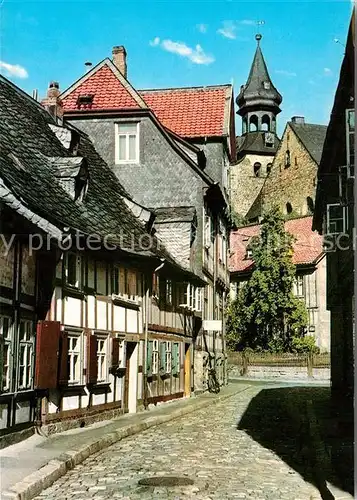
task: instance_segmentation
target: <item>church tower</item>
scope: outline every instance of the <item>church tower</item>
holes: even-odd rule
[[[280,105],[282,101],[282,96],[274,86],[271,80],[263,55],[260,44],[262,36],[258,33],[255,37],[257,45],[253,61],[246,84],[241,86],[239,95],[236,100],[238,108],[237,114],[242,117],[242,135],[237,137],[237,164],[231,167],[231,201],[234,212],[238,215],[252,221],[257,219],[261,212],[261,191],[265,180],[270,173],[271,165],[280,142],[276,132],[277,128],[277,115],[281,112]]]

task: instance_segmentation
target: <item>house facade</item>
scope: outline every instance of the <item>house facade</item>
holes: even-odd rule
[[[355,257],[354,251],[355,237],[354,202],[355,158],[354,151],[355,129],[355,96],[354,91],[355,79],[355,9],[353,13],[348,33],[345,55],[342,63],[339,80],[317,177],[316,205],[312,228],[323,236],[327,250],[327,303],[331,318],[331,370],[332,394],[338,405],[343,398],[345,406],[352,409],[354,380],[354,349],[355,321],[354,317],[355,301],[354,287]]]
[[[200,290],[187,289],[182,304],[188,313],[197,313],[195,344],[195,390],[199,391],[207,388],[208,369],[213,367],[221,383],[224,383],[225,350],[224,325],[215,332],[208,320],[222,321],[229,285],[228,256],[229,228],[229,166],[235,153],[232,86],[228,85],[212,87],[136,91],[127,78],[126,53],[124,47],[114,47],[113,60],[105,59],[61,94],[65,122],[76,126],[90,137],[94,145],[131,197],[155,213],[154,229],[170,249],[171,253],[183,266],[203,279],[205,286]]]
[[[311,230],[312,216],[306,216],[285,221],[285,230],[295,238],[293,245],[293,262],[296,266],[296,278],[294,286],[295,295],[303,300],[306,306],[308,314],[308,322],[306,334],[314,336],[316,343],[321,352],[330,352],[330,314],[327,308],[326,297],[327,286],[326,281],[326,255],[324,251],[322,237]],[[233,301],[239,288],[249,279],[254,269],[250,245],[251,239],[260,235],[260,226],[252,224],[238,229],[231,233],[231,255],[230,260],[231,282],[231,298]]]
[[[58,86],[52,83],[43,107],[7,80],[0,77],[0,98],[4,113],[1,125],[2,149],[0,169],[1,222],[2,226],[0,280],[0,345],[1,349],[0,428],[1,437],[12,433],[14,441],[21,436],[14,431],[27,432],[40,425],[49,433],[107,418],[166,400],[190,395],[194,384],[194,360],[193,341],[200,313],[182,307],[188,287],[196,297],[204,282],[202,278],[176,260],[155,233],[153,226],[155,214],[133,200],[95,149],[88,136],[76,128],[63,126]]]

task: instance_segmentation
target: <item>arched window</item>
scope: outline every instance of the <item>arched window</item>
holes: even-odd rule
[[[291,203],[289,202],[287,202],[286,205],[286,210],[287,214],[291,214],[293,210],[292,207]]]
[[[257,162],[255,162],[253,167],[254,169],[254,175],[255,177],[259,177],[260,175],[261,167],[261,163]]]
[[[249,131],[252,132],[257,131],[258,129],[258,117],[256,115],[252,115],[250,118],[249,123]]]
[[[266,169],[267,176],[269,176],[271,172],[272,164],[273,163],[268,163]]]
[[[261,129],[264,131],[270,131],[271,127],[270,126],[270,117],[267,115],[263,115],[262,120],[262,124]]]
[[[314,211],[314,202],[312,198],[311,197],[307,197],[307,200],[306,198],[308,212],[312,214]]]
[[[242,121],[242,133],[245,134],[247,133],[247,119],[245,116]]]

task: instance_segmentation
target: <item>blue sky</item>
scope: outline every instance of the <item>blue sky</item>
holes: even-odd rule
[[[63,91],[85,72],[84,62],[90,61],[94,64],[110,55],[113,45],[125,45],[128,55],[128,78],[136,88],[212,85],[234,82],[236,96],[240,86],[246,81],[256,46],[254,35],[259,31],[264,35],[261,45],[273,83],[283,96],[282,111],[278,119],[280,134],[288,118],[294,115],[304,115],[309,123],[328,123],[344,49],[352,5],[350,1],[284,1],[192,0],[180,1],[170,0],[64,1],[49,0],[35,1],[1,0],[0,63],[2,73],[27,92],[38,89],[40,97],[44,97],[49,80],[58,80]],[[263,25],[257,27],[257,21],[264,21]],[[240,119],[236,122],[240,133]],[[341,43],[333,42],[336,37]]]

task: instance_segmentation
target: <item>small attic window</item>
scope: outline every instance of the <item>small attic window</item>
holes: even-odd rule
[[[93,103],[94,95],[95,94],[86,94],[84,95],[79,95],[77,99],[77,105],[79,109],[83,108],[84,109],[91,109]]]
[[[253,255],[253,250],[251,248],[247,248],[246,253],[246,259],[252,259]]]

